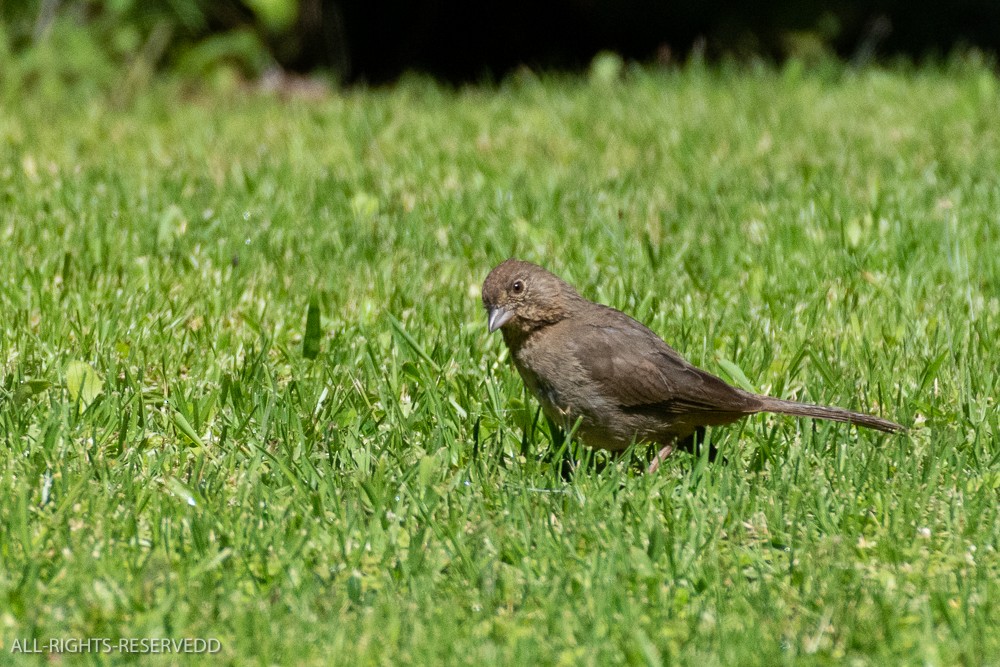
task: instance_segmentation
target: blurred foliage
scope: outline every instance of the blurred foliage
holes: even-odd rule
[[[166,68],[182,76],[202,79],[224,74],[255,78],[274,63],[268,41],[279,37],[293,26],[298,9],[297,0],[172,0],[168,2],[148,2],[141,0],[30,0],[16,3],[0,3],[0,85],[6,96],[37,92],[44,96],[68,89],[123,94],[144,84],[157,70]]]

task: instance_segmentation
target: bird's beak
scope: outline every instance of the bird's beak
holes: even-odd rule
[[[512,319],[514,315],[513,312],[499,306],[488,309],[488,324],[489,332],[492,333],[501,327]]]

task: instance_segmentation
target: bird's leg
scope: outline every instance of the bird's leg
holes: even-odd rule
[[[573,459],[569,446],[569,438],[566,430],[548,416],[544,415],[551,439],[552,447],[543,455],[542,459],[548,462],[558,462],[560,477],[564,482],[569,482],[576,467],[576,463]],[[536,413],[535,423],[537,424],[539,413]]]
[[[544,416],[547,423],[551,437],[554,450],[557,451],[561,448],[566,441],[566,432],[559,424],[546,415]]]
[[[648,466],[647,472],[651,474],[656,472],[663,461],[674,452],[674,446],[672,443],[661,448]]]
[[[690,434],[662,447],[650,463],[647,472],[655,472],[665,459],[676,450],[686,451],[697,456],[701,454],[701,448],[707,442],[705,426],[699,426]],[[713,462],[717,459],[718,450],[714,443],[708,442],[708,460]]]
[[[576,462],[572,460],[572,458],[567,455],[561,459],[559,466],[560,478],[563,482],[568,483],[572,481],[573,475],[576,469]]]

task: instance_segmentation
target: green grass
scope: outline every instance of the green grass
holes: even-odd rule
[[[290,101],[255,93],[197,93],[164,84],[124,104],[81,95],[25,97],[0,113],[0,429],[0,662],[35,664],[40,658],[8,653],[17,638],[217,637],[223,650],[206,662],[277,664],[831,664],[996,664],[1000,650],[998,372],[1000,365],[1000,81],[985,67],[961,63],[921,69],[629,71],[622,82],[517,77],[497,87],[449,91],[415,79],[389,89]],[[679,454],[650,476],[622,461],[561,480],[548,434],[496,336],[488,336],[477,291],[490,268],[510,255],[539,262],[599,300],[636,316],[709,371],[739,370],[761,392],[877,412],[915,427],[897,438],[829,423],[763,416],[711,433],[726,462]],[[309,303],[319,308],[319,355],[305,359]],[[128,656],[65,656],[67,663],[129,660]]]

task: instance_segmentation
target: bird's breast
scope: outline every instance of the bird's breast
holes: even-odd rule
[[[515,365],[530,393],[547,408],[551,406],[563,409],[568,408],[559,390],[555,387],[547,376],[539,373],[535,365],[516,356],[514,358]]]

